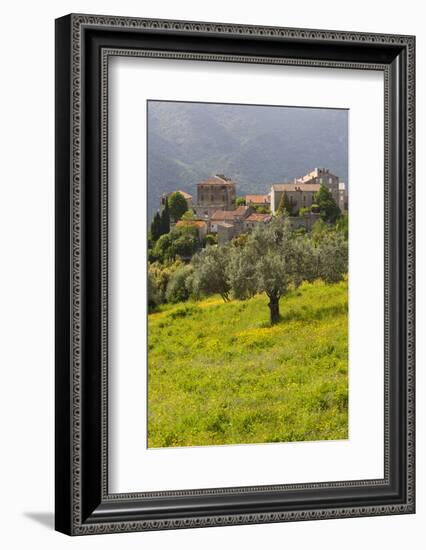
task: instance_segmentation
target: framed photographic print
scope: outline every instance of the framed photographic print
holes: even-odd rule
[[[414,319],[415,39],[411,36],[371,34],[72,14],[56,20],[56,530],[73,535],[414,513]]]

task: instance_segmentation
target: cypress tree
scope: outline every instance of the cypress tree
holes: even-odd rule
[[[157,241],[160,236],[162,235],[161,228],[161,218],[159,212],[157,211],[151,223],[151,234],[153,241]]]
[[[318,205],[320,210],[321,217],[325,222],[335,223],[336,219],[340,216],[341,212],[337,204],[329,191],[324,185],[320,185],[320,190],[316,193],[315,197],[315,201]]]
[[[291,200],[288,196],[286,192],[284,191],[281,197],[278,209],[278,211],[277,211],[279,215],[283,215],[285,211],[290,217],[293,213],[293,204]]]
[[[165,234],[170,232],[170,216],[168,203],[168,199],[166,199],[165,204],[165,205],[161,214],[161,234]]]

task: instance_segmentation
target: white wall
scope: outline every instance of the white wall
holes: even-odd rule
[[[425,359],[425,338],[420,337],[418,344],[418,511],[416,516],[372,518],[193,530],[70,539],[53,531],[53,290],[54,242],[53,238],[54,52],[54,18],[70,12],[104,13],[122,15],[366,31],[417,34],[418,174],[425,173],[425,151],[426,34],[421,2],[388,0],[322,1],[277,2],[273,0],[259,2],[219,0],[204,3],[197,0],[161,0],[140,2],[125,0],[87,0],[83,3],[58,0],[50,2],[14,2],[2,6],[1,116],[1,175],[0,228],[2,256],[0,275],[1,370],[0,400],[1,436],[0,474],[1,540],[3,547],[9,549],[32,547],[60,549],[68,546],[98,548],[210,548],[238,546],[249,548],[269,547],[347,549],[379,547],[398,550],[404,545],[419,548],[424,535],[426,512],[425,456],[426,378],[422,367]],[[419,177],[417,197],[418,214],[418,335],[425,333],[425,291],[419,283],[425,279],[424,233],[425,227],[421,214],[426,201],[425,184]]]

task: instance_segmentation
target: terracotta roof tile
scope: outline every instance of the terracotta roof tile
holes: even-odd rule
[[[269,203],[270,203],[270,198],[268,194],[264,195],[256,194],[254,195],[246,195],[246,203],[262,204]]]
[[[231,211],[217,210],[216,213],[215,211],[211,217],[212,222],[213,221],[220,221],[229,220],[233,221],[235,217],[235,211]]]
[[[246,206],[239,206],[237,209],[228,211],[222,210],[218,210],[214,212],[211,218],[212,221],[216,221],[227,220],[233,221],[237,217],[243,217],[245,213],[250,209]]]
[[[184,191],[179,189],[180,190],[173,191],[166,194],[167,198],[168,197],[172,194],[176,192],[181,194],[184,198],[188,200],[192,200],[193,196],[188,193]]]

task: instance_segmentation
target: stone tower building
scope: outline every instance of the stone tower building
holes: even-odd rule
[[[221,174],[219,174],[202,181],[197,184],[197,204],[195,208],[197,215],[201,217],[208,216],[210,217],[215,211],[222,210],[231,210],[235,209],[235,200],[236,196],[235,183],[229,178]]]

